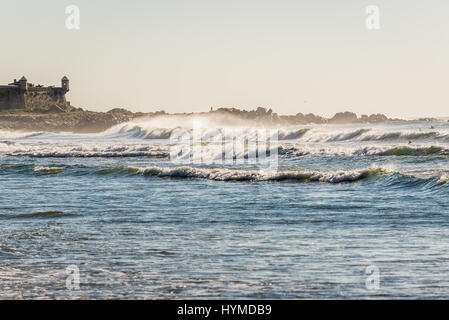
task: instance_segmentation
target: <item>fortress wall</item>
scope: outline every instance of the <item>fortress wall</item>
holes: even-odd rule
[[[49,92],[50,90],[49,88],[45,87],[29,87],[27,90],[27,91],[32,92]]]
[[[0,110],[11,109],[24,109],[25,107],[25,101],[23,95],[19,93],[18,89],[16,88],[0,88]]]
[[[39,88],[39,90],[30,90],[25,93],[25,103],[28,109],[32,110],[39,109],[47,109],[52,106],[55,105],[63,109],[68,108],[68,104],[66,100],[65,96],[55,89],[51,89],[47,88],[45,89]]]

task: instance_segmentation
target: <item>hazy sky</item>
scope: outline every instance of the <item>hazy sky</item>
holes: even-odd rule
[[[259,106],[271,108],[280,114],[313,113],[330,117],[337,111],[350,110],[359,114],[383,112],[390,116],[412,117],[423,116],[449,116],[449,0],[380,0],[376,1],[336,0],[168,0],[154,1],[74,0],[0,1],[1,57],[0,85],[25,75],[34,84],[60,85],[61,76],[66,75],[71,79],[71,91],[67,96],[73,105],[103,112],[114,107],[124,107],[134,111],[154,111],[163,109],[169,112],[207,111],[212,107],[236,107],[251,109]],[[65,7],[72,4],[80,6],[81,30],[67,30]],[[368,30],[365,25],[367,5],[377,5],[380,9],[380,30]]]

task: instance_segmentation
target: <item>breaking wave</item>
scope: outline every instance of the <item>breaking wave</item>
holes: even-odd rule
[[[303,128],[305,129],[291,130],[279,130],[278,136],[279,140],[289,140],[298,139],[305,135],[310,129],[311,128]]]
[[[8,154],[8,156],[21,156],[35,158],[99,158],[135,158],[139,157],[156,158],[164,158],[168,157],[168,152],[158,151],[136,152],[63,152],[57,151],[55,152],[20,152],[16,153]]]
[[[449,156],[449,149],[442,146],[423,146],[417,147],[399,146],[372,145],[363,147],[351,146],[344,147],[340,146],[322,146],[324,145],[317,146],[285,145],[279,147],[279,154],[289,158],[300,157],[308,155],[321,155],[344,156],[414,156],[416,157],[437,155],[442,156]]]
[[[351,132],[338,134],[331,138],[327,140],[328,142],[339,141],[344,141],[353,139],[362,135],[365,133],[370,131],[370,129],[361,129]]]
[[[150,178],[173,179],[198,179],[223,182],[287,182],[310,183],[316,182],[332,184],[351,183],[370,180],[374,180],[384,177],[382,181],[395,184],[415,185],[428,184],[435,186],[446,185],[449,181],[449,172],[438,170],[430,172],[408,172],[397,171],[394,166],[373,166],[365,168],[349,170],[343,169],[306,169],[270,171],[250,169],[210,168],[188,166],[170,167],[153,166],[149,167],[140,167],[123,165],[107,167],[102,166],[69,165],[47,166],[41,166],[26,164],[12,166],[4,165],[0,166],[0,173],[5,172],[19,174],[39,174],[44,175],[48,174],[70,176],[90,175],[123,177],[142,176]]]
[[[22,166],[4,167],[0,167],[0,171],[5,170],[26,174],[28,173],[76,175],[84,175],[88,174],[97,175],[144,175],[148,177],[169,178],[184,178],[201,179],[217,181],[237,181],[260,182],[264,181],[268,182],[285,181],[314,182],[340,183],[347,182],[353,182],[377,176],[387,172],[385,169],[377,167],[353,170],[310,170],[272,171],[218,168],[201,168],[185,166],[177,167],[163,167],[155,166],[142,168],[133,166],[89,167],[77,165],[57,166],[48,166],[20,165]]]
[[[405,146],[399,146],[383,152],[380,152],[379,155],[390,156],[423,156],[437,154],[447,154],[448,150],[441,147],[432,146],[428,147],[423,147],[413,148]]]
[[[445,139],[449,137],[448,133],[442,133],[435,131],[428,132],[414,131],[398,131],[392,132],[374,131],[370,128],[363,128],[350,131],[340,129],[331,131],[316,127],[300,128],[290,128],[278,128],[278,136],[279,140],[296,140],[305,137],[305,141],[324,142],[334,142],[351,140],[368,141],[383,141],[406,140],[418,140],[431,139],[438,140]],[[110,137],[153,139],[170,139],[174,132],[181,129],[181,127],[169,128],[145,128],[138,126],[122,126],[117,132],[107,131],[103,134]],[[211,130],[217,132],[214,134],[219,134],[220,128],[210,128],[204,132],[203,137],[211,137]],[[233,128],[244,134],[250,132],[252,129],[244,128]]]
[[[311,182],[341,183],[348,182],[353,182],[377,176],[385,172],[382,168],[371,168],[356,170],[317,171],[311,171],[307,170],[299,171],[280,171],[274,173],[252,170],[218,169],[183,167],[168,168],[158,167],[150,167],[142,169],[137,169],[139,173],[143,173],[147,177],[172,178],[194,178],[217,181],[232,181],[239,182],[243,181],[254,182],[271,182],[288,181]]]
[[[374,135],[367,135],[363,137],[362,141],[376,141],[395,140],[399,139],[408,140],[435,139],[440,139],[447,138],[447,134],[440,134],[439,132],[435,132],[392,132],[382,133]]]
[[[133,145],[123,144],[114,145],[101,143],[83,143],[79,144],[57,143],[44,143],[31,145],[23,144],[19,144],[9,145],[4,148],[0,148],[1,151],[8,156],[19,157],[44,158],[92,158],[97,157],[102,158],[139,157],[162,158],[169,157],[168,148],[163,146],[144,144]]]
[[[385,181],[389,184],[402,184],[416,186],[416,185],[437,186],[446,185],[449,181],[449,173],[445,172],[437,171],[431,174],[419,175],[409,174],[382,167],[374,166],[366,168],[350,170],[331,169],[319,170],[309,170],[309,169],[285,171],[277,171],[273,172],[267,171],[236,169],[215,168],[175,167],[162,167],[155,166],[146,168],[130,167],[120,167],[115,170],[127,174],[138,175],[142,174],[147,177],[152,178],[179,179],[198,179],[225,182],[288,182],[311,183],[315,182],[333,184],[351,183],[378,179],[385,176]]]
[[[143,129],[142,127],[136,126],[135,127],[129,128],[126,127],[122,128],[116,136],[127,137],[147,139],[168,139],[170,138],[172,134],[177,128],[169,129],[158,128],[154,129]]]
[[[48,167],[36,166],[34,169],[35,172],[48,173],[48,174],[57,173],[64,171],[67,168],[63,167]]]
[[[449,156],[449,148],[441,145],[420,146],[398,145],[347,145],[343,146],[339,145],[305,144],[298,143],[294,144],[288,143],[278,145],[278,153],[280,157],[289,158],[302,157],[308,155],[352,156],[408,156],[412,157],[433,156]],[[14,146],[4,153],[6,156],[17,157],[42,158],[153,158],[159,158],[168,159],[170,156],[170,145],[160,146],[149,145],[143,146],[134,146],[124,145],[115,147],[83,147],[53,146],[48,148],[36,146],[26,148],[19,146]],[[202,147],[203,156],[207,156],[208,159],[222,159],[223,153],[222,146],[203,144]],[[249,156],[248,150],[244,150],[243,154],[240,150],[236,156],[247,159]]]

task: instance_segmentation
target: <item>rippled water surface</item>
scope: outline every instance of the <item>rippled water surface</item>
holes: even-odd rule
[[[122,125],[101,134],[90,135],[0,132],[0,298],[123,298],[386,298],[449,298],[449,292],[449,196],[449,123],[415,122],[377,125],[308,126],[279,128],[279,168],[277,172],[262,172],[252,165],[178,165],[169,161],[169,138],[175,128],[160,128],[139,123]],[[81,290],[67,290],[66,285],[66,267],[76,265],[80,272]],[[368,265],[379,269],[380,285],[376,291],[366,287]]]

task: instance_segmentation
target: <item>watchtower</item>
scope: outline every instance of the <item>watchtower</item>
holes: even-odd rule
[[[65,93],[69,91],[69,79],[65,76],[64,76],[61,81],[62,83],[62,88],[64,92]]]
[[[23,76],[19,81],[19,90],[22,94],[23,93],[27,90],[27,79]]]

